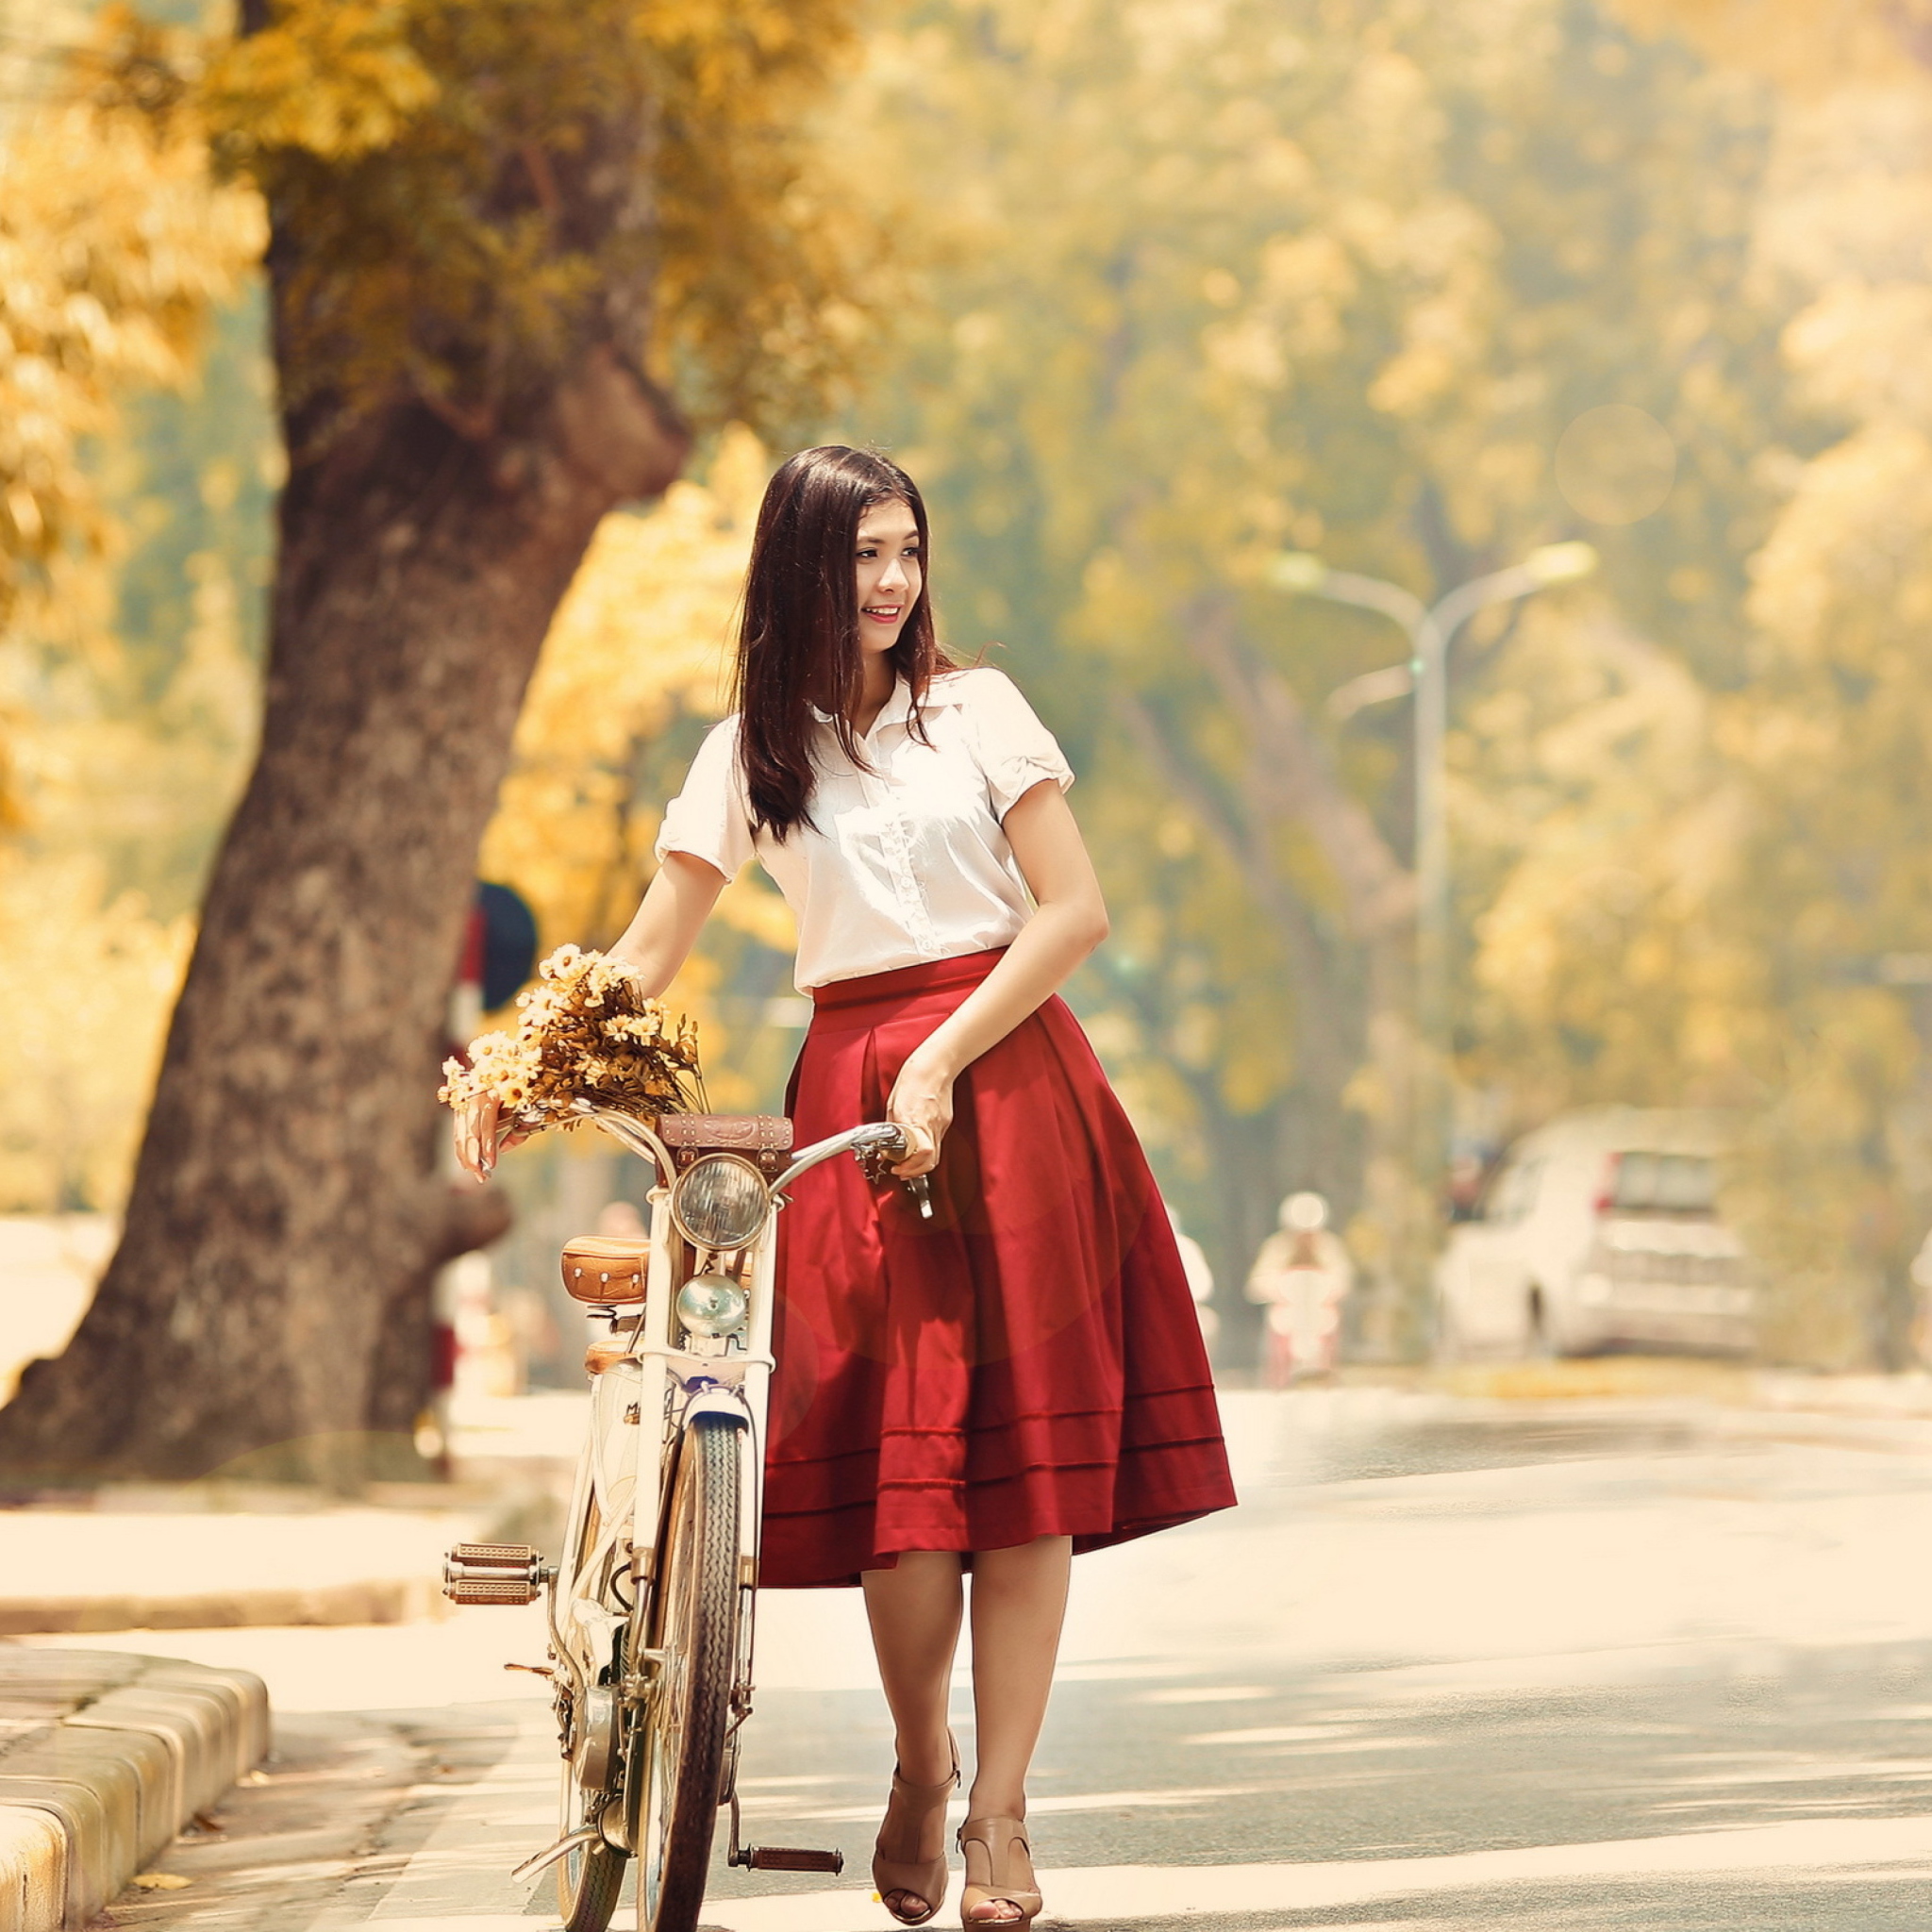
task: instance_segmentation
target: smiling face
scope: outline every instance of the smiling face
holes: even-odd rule
[[[891,499],[869,507],[859,524],[856,542],[856,598],[861,648],[869,658],[893,649],[924,587],[920,531],[910,507],[901,499]]]
[[[820,775],[821,729],[828,718],[846,754],[863,761],[858,741],[871,732],[900,679],[908,687],[913,731],[929,682],[952,663],[938,642],[925,580],[928,565],[924,506],[914,479],[879,453],[831,443],[796,452],[774,471],[759,508],[740,621],[736,690],[741,766],[756,824],[780,839],[809,819],[811,798]]]

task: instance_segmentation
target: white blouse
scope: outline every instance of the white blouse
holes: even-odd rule
[[[705,859],[730,879],[755,855],[777,885],[798,921],[796,980],[799,990],[1008,944],[1028,918],[1031,901],[1001,822],[1017,799],[1043,780],[1070,787],[1074,776],[1054,739],[1009,679],[996,669],[977,668],[943,674],[931,681],[923,709],[928,745],[909,730],[910,688],[901,679],[858,747],[874,769],[868,773],[844,757],[823,713],[814,750],[819,774],[809,804],[810,819],[780,841],[766,828],[754,837],[744,780],[737,757],[738,717],[726,718],[707,735],[678,796],[668,806],[656,847],[658,859],[675,850]]]

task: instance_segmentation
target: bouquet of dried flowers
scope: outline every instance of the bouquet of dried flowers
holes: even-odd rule
[[[518,996],[519,1020],[515,1031],[484,1033],[469,1046],[469,1065],[449,1058],[439,1098],[455,1110],[486,1094],[495,1096],[505,1124],[529,1132],[553,1124],[575,1125],[575,1103],[580,1100],[647,1121],[668,1112],[707,1111],[694,1022],[673,1018],[660,1001],[643,998],[629,969],[598,953],[565,944],[540,964],[538,982]]]

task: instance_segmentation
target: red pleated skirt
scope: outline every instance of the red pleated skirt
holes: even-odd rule
[[[849,1586],[909,1550],[980,1551],[1066,1534],[1080,1551],[1124,1541],[1235,1503],[1205,1347],[1170,1224],[1137,1138],[1073,1013],[1055,997],[971,1066],[955,1084],[955,1119],[931,1184],[934,1218],[924,1221],[898,1183],[871,1184],[852,1160],[829,1162],[801,1178],[781,1224],[761,1578],[770,1587]],[[985,952],[821,987],[787,1102],[800,1145],[883,1117],[902,1062],[991,970],[1000,953]]]

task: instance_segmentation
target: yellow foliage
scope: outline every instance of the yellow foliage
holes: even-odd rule
[[[1476,1046],[1465,1070],[1480,1082],[1506,1081],[1525,1124],[1565,1106],[1609,1100],[1664,1106],[1737,1104],[1754,1097],[1747,1067],[1768,991],[1746,934],[1725,935],[1711,918],[1713,891],[1730,876],[1748,821],[1746,801],[1711,750],[1711,701],[1676,658],[1625,630],[1607,612],[1583,625],[1546,610],[1530,612],[1491,693],[1473,705],[1456,748],[1452,807],[1462,879],[1487,905],[1475,917]]]
[[[854,0],[581,1],[567,7],[480,0],[279,0],[263,31],[212,46],[197,100],[225,164],[258,182],[299,248],[282,290],[283,375],[291,403],[325,396],[354,411],[410,393],[479,428],[538,395],[591,344],[606,344],[644,365],[688,407],[744,416],[815,402],[847,358],[859,308],[850,291],[872,242],[855,202],[824,185],[823,157],[805,126],[807,110],[854,40]]]
[[[1726,1198],[1768,1272],[1770,1354],[1828,1366],[1851,1366],[1902,1334],[1905,1266],[1932,1216],[1932,1122],[1924,1099],[1927,1006],[1910,978],[1932,949],[1932,708],[1924,674],[1932,587],[1932,403],[1923,349],[1932,293],[1923,240],[1932,205],[1932,75],[1898,57],[1899,9],[1656,7],[1715,52],[1790,84],[1753,223],[1760,288],[1779,293],[1789,383],[1832,427],[1808,460],[1773,447],[1757,466],[1782,498],[1750,565],[1751,676],[1719,691],[1657,675],[1594,690],[1581,664],[1596,646],[1531,618],[1492,694],[1472,710],[1457,802],[1457,826],[1484,861],[1475,974],[1486,1000],[1474,1074],[1508,1082],[1530,1115],[1583,1099],[1742,1102],[1749,1109]],[[1698,575],[1683,587],[1693,605],[1709,593]]]
[[[110,8],[90,24],[28,11],[8,21],[30,58],[8,66],[8,81],[38,80],[9,100],[0,129],[0,770],[14,785],[0,803],[0,996],[9,1016],[8,1051],[0,1057],[0,1212],[119,1208],[192,929],[187,917],[157,915],[125,863],[187,795],[224,791],[252,725],[253,677],[237,655],[231,585],[210,557],[177,674],[146,718],[134,716],[108,631],[108,528],[92,446],[114,434],[119,400],[140,386],[187,386],[210,307],[234,295],[264,240],[261,207],[250,191],[210,182],[205,148],[172,73],[186,42]],[[68,27],[89,38],[71,67],[53,62],[50,40]]]
[[[1284,546],[1432,594],[1579,529],[1551,464],[1566,426],[1593,406],[1628,397],[1696,451],[1657,519],[1602,543],[1619,601],[1656,608],[1670,572],[1695,564],[1722,585],[1683,626],[1713,658],[1740,652],[1743,542],[1713,560],[1713,535],[1764,515],[1746,467],[1775,376],[1775,314],[1744,299],[1750,212],[1770,116],[1766,92],[1673,49],[1640,48],[1593,9],[1541,0],[1391,7],[1384,0],[1161,0],[1122,8],[1099,0],[958,2],[880,33],[847,119],[878,176],[958,184],[924,214],[938,242],[928,308],[864,426],[901,448],[936,504],[935,577],[958,645],[1005,639],[1012,671],[1067,741],[1082,778],[1074,798],[1108,890],[1115,936],[1079,997],[1108,1009],[1102,1034],[1168,1173],[1216,1190],[1223,1229],[1267,1224],[1266,1190],[1319,1184],[1349,1213],[1374,1141],[1378,1205],[1412,1189],[1399,1071],[1409,1056],[1395,972],[1369,976],[1324,851],[1291,817],[1262,734],[1208,667],[1208,638],[1282,678],[1400,870],[1409,849],[1400,709],[1377,710],[1329,735],[1328,693],[1406,653],[1387,621],[1280,593],[1267,567]],[[1538,1009],[1553,1028],[1568,1014],[1583,907],[1538,914],[1529,882],[1508,912],[1512,979],[1542,947]],[[1661,1032],[1721,1060],[1706,1031],[1722,989],[1668,1021],[1663,988],[1615,1050],[1625,1064]],[[1681,745],[1668,713],[1699,681],[1679,665],[1641,697],[1665,774]],[[1569,748],[1622,808],[1616,741]],[[1510,1034],[1527,1085],[1546,1093],[1556,1045]],[[1569,841],[1602,864],[1618,841],[1577,804]],[[1470,690],[1492,632],[1464,641],[1457,696]],[[1654,975],[1677,958],[1632,933],[1630,958]],[[1540,851],[1535,886],[1567,878],[1564,852]],[[1486,850],[1479,883],[1495,890],[1508,867]],[[1191,850],[1164,833],[1178,813],[1198,835]],[[1119,728],[1124,698],[1152,728]],[[1367,1040],[1380,1064],[1351,1080]]]
[[[97,860],[77,855],[30,865],[14,855],[0,858],[0,999],[8,1016],[8,1040],[0,1084],[0,1211],[45,1214],[76,1209],[117,1210],[124,1196],[170,1013],[192,942],[192,921],[154,919],[139,893],[109,894]]]
[[[847,288],[866,233],[857,199],[822,182],[805,109],[853,36],[849,0],[533,7],[517,0],[285,0],[259,33],[238,40],[156,28],[121,7],[75,23],[24,11],[45,96],[0,108],[0,604],[110,540],[77,452],[108,431],[117,390],[189,378],[199,320],[261,254],[264,192],[300,238],[298,287],[282,282],[283,405],[354,407],[413,392],[467,422],[542,401],[559,373],[592,343],[645,364],[691,412],[799,407],[849,358],[860,313]],[[193,611],[151,645],[141,681],[109,646],[111,579],[65,574],[58,608],[65,635],[17,633],[0,641],[0,717],[25,799],[0,798],[11,849],[0,972],[26,973],[22,941],[44,914],[115,997],[114,1047],[90,1020],[71,1032],[91,1069],[64,1151],[6,1183],[22,1201],[52,1189],[111,1203],[147,1078],[173,982],[124,966],[178,946],[180,931],[120,890],[131,873],[170,902],[205,857],[196,821],[224,801],[252,724],[252,682],[228,647],[245,577],[212,551],[190,558]],[[629,743],[653,744],[662,724],[716,707],[694,662],[723,633],[746,537],[737,483],[727,510],[677,494],[650,535],[613,522],[568,625],[607,651],[593,674],[564,646],[579,683],[535,706],[533,729],[589,751],[588,773],[536,759],[510,790],[559,791],[554,868],[510,857],[572,938],[635,891],[647,827],[610,791]],[[56,1082],[41,1050],[0,1062],[0,1117],[8,1134]],[[770,941],[784,927],[771,896],[747,886],[726,900],[740,929]],[[232,503],[235,475],[203,469],[204,496]],[[598,583],[625,585],[632,609],[597,608]],[[700,958],[687,976],[695,999],[721,970]],[[29,70],[0,42],[9,82]],[[705,546],[729,558],[708,578]],[[89,40],[64,63],[57,41]]]
[[[375,5],[354,4],[354,0],[285,0],[268,27],[225,46],[212,60],[202,90],[203,108],[227,144],[249,151],[295,150],[336,160],[353,159],[397,141],[411,117],[435,103],[439,86],[408,42],[407,8],[393,0]]]
[[[138,384],[178,384],[188,379],[207,309],[234,291],[265,238],[259,204],[250,192],[209,183],[202,142],[186,116],[145,111],[105,84],[95,95],[58,91],[26,102],[0,129],[0,623],[25,587],[42,587],[76,549],[96,549],[105,536],[80,456],[83,442],[109,428],[116,392]],[[132,60],[155,58],[155,38],[113,13],[103,24],[102,59],[122,75]]]
[[[22,805],[12,837],[0,849],[0,996],[10,1017],[8,1050],[0,1056],[0,1212],[117,1211],[124,1197],[165,1029],[192,939],[193,920],[185,909],[207,837],[239,789],[255,728],[258,677],[241,644],[235,593],[219,556],[205,553],[188,559],[197,583],[188,633],[166,688],[155,698],[142,693],[125,657],[107,645],[92,653],[59,650],[24,627],[0,645],[0,715],[8,718]]]
[[[1910,42],[1932,26],[1932,8],[1924,0],[1613,0],[1617,10],[1643,31],[1678,33],[1717,60],[1748,68],[1796,92],[1814,92],[1854,79],[1894,76],[1914,58]]]
[[[680,480],[651,510],[607,516],[557,613],[520,717],[513,758],[482,852],[484,874],[514,880],[531,900],[547,943],[613,937],[636,908],[664,798],[638,794],[638,762],[678,716],[716,718],[726,708],[729,639],[767,466],[757,439],[741,429],[727,433],[707,480]]]

